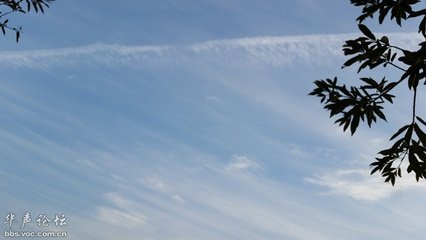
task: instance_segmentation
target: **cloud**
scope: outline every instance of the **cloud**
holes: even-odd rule
[[[185,204],[185,199],[179,194],[176,193],[176,192],[170,185],[159,179],[154,177],[146,177],[144,178],[139,180],[138,182],[142,183],[144,186],[157,192],[163,195],[168,197],[177,203],[181,204]]]
[[[96,218],[100,221],[108,223],[118,227],[122,227],[131,228],[145,225],[146,221],[145,215],[138,211],[138,204],[130,199],[128,199],[116,192],[111,192],[104,195],[104,198],[111,202],[114,207],[105,206],[101,206],[97,208]]]
[[[137,232],[139,237],[155,237],[155,239],[168,239],[176,235],[182,236],[186,239],[197,239],[208,236],[202,239],[272,239],[276,237],[282,237],[290,239],[330,239],[329,234],[317,227],[311,227],[326,218],[323,211],[293,200],[293,196],[299,196],[296,190],[284,183],[275,181],[252,171],[261,169],[261,165],[244,155],[234,155],[226,165],[215,159],[208,161],[212,168],[200,166],[200,159],[207,157],[196,154],[196,150],[190,154],[182,154],[186,149],[179,148],[174,151],[163,150],[162,155],[174,156],[181,160],[186,159],[191,165],[186,167],[181,161],[155,165],[158,167],[150,167],[142,162],[134,165],[118,154],[115,158],[126,168],[131,169],[126,175],[122,175],[124,184],[113,185],[114,192],[108,192],[102,196],[108,202],[96,207],[95,221],[109,224],[115,227],[107,230],[115,236],[124,228]],[[126,152],[128,157],[134,155],[144,159],[146,151],[140,152],[130,151]],[[109,176],[119,170],[111,167]],[[231,173],[242,172],[237,178]],[[310,214],[314,217],[306,220],[305,216]],[[149,159],[158,159],[158,156],[151,155]],[[140,181],[134,181],[135,176],[139,176]]]
[[[147,187],[157,191],[162,192],[164,193],[169,192],[169,188],[167,184],[157,178],[152,177],[148,177],[141,180],[140,181]]]
[[[105,198],[115,205],[116,206],[122,209],[130,208],[134,203],[128,199],[125,198],[119,194],[115,192],[112,192],[105,194]]]
[[[130,212],[108,207],[99,207],[98,210],[97,215],[97,219],[104,222],[120,227],[131,228],[135,227],[142,226],[145,224],[145,217],[142,215],[138,213]]]
[[[217,96],[208,96],[204,99],[210,102],[212,102],[217,103],[221,101]]]
[[[173,199],[180,204],[184,204],[185,202],[185,201],[180,195],[176,194],[172,196]]]
[[[379,176],[371,176],[369,169],[352,169],[348,170],[337,170],[331,173],[312,178],[306,178],[306,181],[310,183],[328,188],[330,193],[345,197],[349,197],[360,201],[375,202],[389,197],[401,191],[421,187],[421,184],[417,183],[415,180],[411,179],[409,175],[397,180],[396,184],[393,188],[392,185],[383,183],[384,179]]]
[[[170,52],[171,47],[167,46],[125,46],[101,44],[99,43],[90,45],[72,48],[53,49],[45,50],[17,51],[13,52],[7,51],[2,53],[0,57],[0,61],[4,61],[6,66],[10,66],[14,67],[23,68],[46,69],[54,67],[67,66],[72,66],[84,64],[97,65],[95,64],[108,65],[119,65],[131,63],[143,62],[147,64],[155,64],[155,58],[162,58],[163,53]]]
[[[231,172],[238,171],[257,170],[262,170],[262,167],[257,163],[251,160],[245,156],[234,155],[232,158],[232,160],[227,164],[226,169],[226,170]]]
[[[344,40],[352,38],[359,34],[337,34],[335,35],[317,35],[270,37],[259,37],[235,39],[229,39],[210,41],[183,46],[175,45],[153,46],[130,46],[101,44],[101,43],[72,48],[38,50],[26,51],[4,51],[0,56],[0,60],[3,66],[8,66],[22,68],[46,69],[54,67],[87,64],[92,65],[97,64],[114,66],[134,64],[140,64],[157,67],[173,63],[177,64],[190,61],[196,56],[200,56],[199,60],[224,64],[234,64],[255,66],[260,63],[278,67],[288,66],[296,62],[306,62],[317,65],[321,65],[337,57],[342,56],[341,47]],[[398,44],[412,48],[416,47],[421,37],[415,33],[389,33],[392,43]]]

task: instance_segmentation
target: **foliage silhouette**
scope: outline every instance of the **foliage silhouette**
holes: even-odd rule
[[[22,26],[16,26],[10,25],[9,20],[7,16],[13,13],[21,13],[25,14],[31,11],[40,12],[44,13],[45,8],[49,8],[51,2],[55,1],[53,0],[0,0],[0,28],[3,34],[6,35],[7,30],[11,30],[11,31],[15,32],[15,36],[16,42],[18,42],[22,31]]]
[[[416,103],[419,85],[422,81],[426,86],[426,9],[422,7],[419,0],[351,0],[351,4],[362,8],[362,13],[357,19],[359,29],[363,36],[345,42],[342,48],[344,53],[349,59],[343,64],[343,68],[358,64],[358,73],[367,68],[374,69],[380,66],[385,68],[389,66],[401,70],[401,77],[389,81],[385,76],[379,81],[372,78],[360,78],[363,84],[359,87],[348,87],[338,84],[337,78],[315,81],[316,88],[309,95],[320,97],[325,109],[330,111],[330,118],[334,116],[340,117],[335,121],[345,132],[348,128],[353,136],[360,123],[366,121],[369,127],[379,118],[386,121],[382,106],[387,102],[392,104],[395,96],[390,93],[399,85],[404,82],[412,93],[412,115],[409,123],[398,130],[389,140],[394,142],[390,148],[379,151],[379,156],[369,165],[372,169],[371,174],[380,172],[384,179],[394,185],[397,177],[402,177],[402,163],[408,159],[407,173],[414,172],[417,181],[422,178],[426,178],[426,121],[416,114]],[[364,23],[367,19],[377,19],[379,24],[383,24],[387,16],[390,21],[402,26],[403,21],[415,20],[419,22],[418,33],[422,35],[425,41],[419,42],[419,48],[414,52],[392,44],[388,36],[377,37]]]

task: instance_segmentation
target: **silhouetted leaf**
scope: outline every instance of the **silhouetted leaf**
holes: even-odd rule
[[[414,129],[416,134],[419,138],[419,139],[425,147],[426,145],[426,135],[420,128],[417,124],[414,124]]]
[[[404,126],[397,131],[390,139],[390,141],[391,141],[405,131],[410,127],[410,125],[406,125]]]
[[[375,108],[374,111],[377,115],[377,116],[385,121],[387,121],[385,116],[383,112],[378,108]]]
[[[416,119],[422,123],[422,124],[426,126],[426,121],[425,121],[421,118],[418,116],[416,116]]]
[[[16,42],[19,42],[20,35],[20,31],[16,31]]]
[[[376,38],[372,32],[368,29],[368,27],[363,24],[359,24],[358,26],[361,32],[367,37],[371,39],[376,40]]]

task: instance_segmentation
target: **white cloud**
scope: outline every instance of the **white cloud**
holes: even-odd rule
[[[232,171],[230,172],[236,171],[255,170],[261,170],[262,168],[259,164],[251,160],[245,156],[234,155],[229,163],[227,164],[226,169],[228,171]]]
[[[111,202],[116,206],[123,209],[129,208],[133,205],[135,204],[130,201],[130,200],[125,198],[119,194],[115,192],[112,192],[105,194],[105,198]]]
[[[160,180],[160,179],[152,177],[147,177],[139,181],[147,187],[156,191],[164,193],[169,192],[169,188],[167,184]]]
[[[157,192],[165,196],[169,197],[175,202],[179,204],[183,204],[185,203],[185,199],[179,194],[168,184],[158,178],[152,177],[145,177],[147,178],[140,179],[138,182],[142,183],[144,186]]]
[[[394,187],[392,185],[383,183],[384,179],[376,175],[371,176],[369,169],[352,169],[350,170],[338,170],[329,174],[324,175],[312,178],[307,178],[306,181],[310,183],[326,187],[330,189],[330,193],[352,198],[357,200],[371,202],[378,201],[389,197],[394,194],[403,190],[422,187],[422,186],[411,178],[412,176],[407,175],[403,178],[397,179],[396,184]]]
[[[138,209],[138,204],[132,200],[116,192],[111,192],[104,195],[104,198],[111,202],[114,207],[105,206],[101,206],[97,208],[96,219],[100,221],[108,223],[116,226],[121,227],[131,228],[144,225],[146,224],[146,219],[145,215],[141,213]]]
[[[145,218],[142,214],[134,212],[130,212],[108,207],[99,207],[97,213],[97,219],[104,222],[120,227],[132,228],[134,227],[143,226],[145,223]]]
[[[220,99],[218,97],[214,96],[208,96],[205,98],[207,101],[214,102],[220,102]]]
[[[44,69],[60,66],[70,66],[78,64],[99,64],[103,65],[140,64],[151,66],[163,65],[173,62],[177,64],[192,60],[195,53],[202,58],[198,60],[213,61],[228,65],[232,64],[255,65],[261,63],[273,66],[286,66],[296,62],[306,62],[322,65],[338,56],[343,56],[340,47],[344,41],[359,34],[338,34],[336,35],[316,35],[273,37],[262,37],[218,40],[205,42],[184,46],[165,45],[161,46],[132,46],[95,44],[73,48],[69,48],[45,50],[19,51],[2,52],[0,60],[4,66]],[[415,33],[388,34],[393,42],[413,49],[421,39],[419,35]]]
[[[172,196],[173,200],[174,200],[180,204],[184,204],[185,202],[185,201],[180,195],[176,194]]]
[[[143,165],[132,165],[128,162],[121,162],[136,172],[142,173],[149,172],[149,177],[142,177],[140,181],[135,181],[132,174],[122,176],[127,179],[126,184],[118,185],[116,191],[102,195],[112,206],[106,204],[97,208],[96,221],[119,227],[108,230],[115,233],[123,227],[138,231],[140,237],[155,236],[155,239],[167,239],[176,234],[185,235],[186,239],[198,239],[204,236],[209,236],[202,239],[271,239],[278,237],[301,239],[330,239],[328,234],[319,227],[311,227],[317,223],[329,218],[323,211],[294,201],[292,196],[299,196],[295,190],[286,185],[255,174],[251,174],[251,170],[261,169],[260,165],[244,155],[233,155],[228,165],[224,166],[214,161],[209,162],[216,168],[187,168],[177,163],[170,163],[161,166],[161,171],[157,172],[153,169]],[[197,166],[197,161],[204,155],[190,155],[192,164]],[[226,166],[233,172],[245,172],[239,177],[230,177],[230,172],[226,171]],[[305,220],[305,216],[310,214],[315,217]],[[173,153],[169,155],[182,156],[179,152]],[[331,225],[325,228],[335,229]],[[116,159],[124,159],[118,155]],[[141,182],[145,188],[141,187]]]
[[[72,48],[68,48],[44,50],[18,51],[12,52],[1,52],[0,61],[4,61],[5,64],[15,67],[26,67],[40,69],[46,69],[57,66],[70,66],[84,64],[92,64],[111,65],[132,63],[139,62],[145,62],[146,64],[155,63],[154,58],[162,58],[163,53],[169,51],[170,47],[168,46],[127,46],[100,44],[94,44],[90,45]]]

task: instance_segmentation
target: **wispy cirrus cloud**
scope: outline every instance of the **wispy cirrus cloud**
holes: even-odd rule
[[[237,171],[241,171],[252,170],[256,171],[257,170],[262,170],[262,167],[257,163],[249,159],[248,157],[244,156],[234,155],[231,160],[227,165],[225,169],[230,172]]]
[[[255,65],[261,63],[279,67],[291,65],[295,62],[306,62],[312,64],[322,64],[342,55],[340,48],[344,40],[352,38],[357,34],[338,34],[336,35],[316,35],[277,37],[262,37],[218,40],[186,45],[139,46],[110,45],[101,43],[79,47],[71,48],[26,51],[2,52],[0,60],[4,66],[19,67],[26,67],[40,69],[45,69],[57,66],[70,66],[78,64],[97,64],[115,66],[113,65],[144,64],[150,66],[156,66],[190,60],[194,54],[201,56],[200,61],[226,62],[230,64]],[[390,33],[393,43],[412,48],[416,47],[417,43],[421,39],[419,35],[414,33]]]
[[[396,185],[392,186],[389,184],[383,184],[384,178],[377,176],[371,176],[369,169],[349,169],[347,170],[337,170],[333,172],[312,178],[306,178],[306,181],[310,183],[325,187],[330,190],[326,191],[326,193],[336,194],[340,196],[352,198],[356,200],[371,202],[379,201],[387,198],[401,191],[413,189],[413,188],[420,189],[423,187],[421,183],[416,182],[414,179],[407,175],[404,178],[398,179]]]
[[[207,239],[214,239],[218,237],[225,239],[246,239],[252,237],[259,238],[281,236],[297,239],[330,239],[329,235],[319,227],[312,227],[312,225],[332,216],[322,211],[292,200],[290,196],[298,191],[281,183],[269,180],[268,178],[246,170],[259,167],[256,163],[244,156],[234,155],[228,163],[220,164],[209,163],[215,166],[193,169],[188,166],[177,166],[173,163],[163,167],[162,171],[156,173],[157,178],[152,177],[154,171],[147,169],[142,172],[143,166],[133,166],[134,171],[146,176],[145,181],[133,181],[132,173],[124,178],[127,184],[117,188],[115,192],[104,194],[104,198],[113,206],[103,205],[97,208],[95,219],[109,224],[114,227],[107,230],[114,232],[116,228],[133,229],[138,226],[140,236],[154,236],[158,239],[164,239],[176,233],[187,235],[191,240],[207,234]],[[233,171],[244,171],[244,175],[238,177],[228,173],[231,166]],[[313,210],[316,214],[308,220],[304,220],[305,216],[311,214]],[[334,229],[341,226],[330,224],[325,229]],[[175,179],[167,182],[163,179]],[[195,155],[189,157],[197,159]],[[342,228],[347,229],[348,225]]]
[[[143,226],[145,222],[145,219],[143,215],[139,214],[135,214],[134,211],[129,212],[109,207],[99,207],[97,211],[97,218],[98,220],[115,226],[128,228],[139,227]]]

